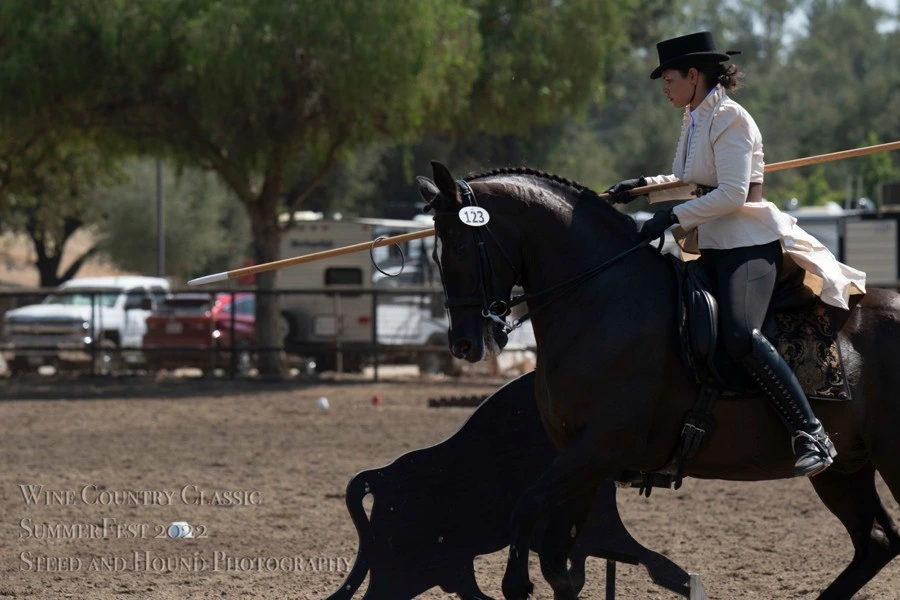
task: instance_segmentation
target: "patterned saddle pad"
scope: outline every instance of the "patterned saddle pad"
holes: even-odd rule
[[[809,397],[824,400],[848,400],[850,396],[849,386],[845,372],[837,338],[837,331],[829,316],[828,311],[823,303],[818,302],[809,310],[798,310],[775,314],[776,334],[776,347],[789,364]]]

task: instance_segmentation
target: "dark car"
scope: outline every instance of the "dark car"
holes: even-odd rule
[[[228,369],[231,365],[231,350],[233,345],[238,373],[245,373],[252,368],[254,361],[253,349],[256,343],[255,318],[255,295],[248,293],[227,294],[177,293],[168,295],[158,309],[146,319],[147,331],[143,339],[143,347],[148,368],[153,371],[165,368],[192,367],[208,372],[217,368]]]

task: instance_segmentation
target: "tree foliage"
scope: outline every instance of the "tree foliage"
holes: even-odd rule
[[[559,121],[581,113],[590,102],[603,101],[605,76],[612,66],[616,49],[626,40],[621,25],[634,6],[635,1],[570,0],[563,2],[548,2],[544,0],[483,0],[479,5],[479,31],[483,44],[480,67],[472,92],[468,110],[462,113],[458,129],[460,133],[470,130],[500,134],[523,133],[535,126]]]
[[[119,174],[116,164],[108,160],[108,150],[94,139],[72,131],[57,129],[45,122],[26,128],[7,124],[0,132],[0,230],[25,233],[32,242],[36,257],[35,262],[41,287],[53,287],[73,277],[81,267],[97,250],[95,245],[82,253],[63,271],[59,270],[67,241],[82,227],[97,222],[100,216],[99,204],[107,189],[118,180]]]
[[[52,111],[130,142],[137,148],[159,150],[186,164],[214,170],[245,205],[252,228],[257,261],[279,259],[279,209],[287,163],[302,156],[313,173],[306,186],[296,187],[296,197],[287,199],[288,208],[304,199],[316,188],[338,158],[355,143],[382,136],[411,136],[427,122],[443,124],[467,93],[474,78],[479,39],[475,28],[477,16],[460,3],[425,0],[407,3],[306,1],[248,3],[241,0],[163,0],[153,3],[134,3],[122,0],[99,3],[88,0],[10,0],[0,14],[5,31],[0,77],[5,89],[22,89],[21,96],[5,100],[6,112],[33,119]],[[259,342],[265,347],[277,347],[278,297],[264,294],[258,303]],[[281,370],[273,353],[261,356],[262,370],[270,372]],[[274,273],[257,279],[262,289],[272,289]]]
[[[657,32],[652,39],[635,32],[635,45],[619,62],[610,85],[610,102],[593,110],[588,131],[601,151],[612,149],[614,180],[646,174],[669,173],[681,114],[671,109],[659,94],[659,85],[646,77],[656,63],[655,41],[710,27],[720,48],[742,50],[733,60],[743,70],[742,87],[731,95],[749,110],[762,131],[767,163],[868,145],[871,139],[896,141],[900,125],[900,71],[889,67],[900,57],[900,30],[878,28],[882,14],[865,0],[756,0],[740,3],[717,0],[698,0],[683,4],[681,11],[669,13],[641,30]],[[870,198],[880,182],[894,178],[900,163],[898,153],[832,163],[819,170],[795,169],[766,176],[766,197],[780,203],[796,197],[807,203],[823,203],[846,195],[848,176],[862,175]]]
[[[294,208],[313,193],[336,162],[356,145],[387,138],[410,140],[425,131],[453,131],[468,106],[479,110],[466,113],[478,128],[513,131],[543,120],[552,108],[571,111],[596,94],[606,51],[616,38],[600,34],[613,23],[616,3],[579,0],[559,4],[525,0],[513,3],[424,0],[393,2],[295,0],[291,2],[246,2],[242,0],[160,0],[154,3],[80,0],[9,0],[0,14],[5,50],[0,57],[0,85],[23,93],[0,102],[6,112],[28,118],[58,113],[144,148],[156,148],[185,163],[214,170],[248,209],[258,261],[278,259],[278,210]],[[258,304],[262,344],[276,346],[277,304],[265,295]],[[289,163],[302,160],[304,175],[298,183],[284,181]],[[261,288],[272,288],[274,275],[259,277]]]
[[[212,174],[193,169],[176,170],[164,164],[162,183],[164,215],[165,274],[180,281],[205,274],[229,269],[246,257],[250,236],[243,210],[231,191]],[[136,272],[157,273],[158,236],[156,164],[152,159],[130,161],[124,169],[127,179],[110,191],[102,205],[104,216],[98,232],[102,237],[101,249],[114,259],[120,267]]]

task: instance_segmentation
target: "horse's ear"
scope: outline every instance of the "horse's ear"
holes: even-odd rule
[[[433,181],[425,177],[419,176],[417,178],[418,186],[420,195],[429,206],[440,193],[440,191]]]
[[[431,161],[434,181],[442,196],[449,202],[455,204],[460,203],[456,183],[453,177],[447,167],[441,163],[436,161]]]

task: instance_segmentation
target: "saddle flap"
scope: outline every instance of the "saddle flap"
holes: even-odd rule
[[[694,287],[688,290],[689,296],[689,332],[692,348],[699,360],[703,361],[710,370],[714,372],[715,368],[713,363],[718,336],[718,305],[712,294],[707,290]]]
[[[718,340],[718,303],[711,290],[711,280],[700,262],[692,261],[685,264],[684,300],[687,305],[687,334],[691,350],[697,361],[716,380],[720,380],[715,364],[716,349]]]

